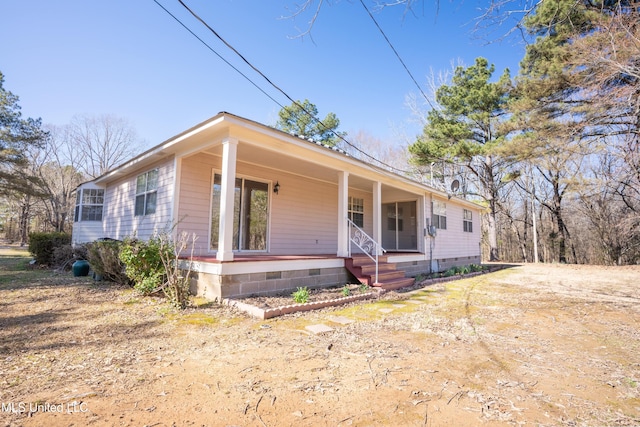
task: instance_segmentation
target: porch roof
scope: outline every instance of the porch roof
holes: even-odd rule
[[[280,169],[285,168],[292,173],[330,182],[337,182],[336,171],[350,171],[349,187],[365,190],[370,190],[372,182],[383,182],[383,186],[389,186],[413,194],[428,192],[444,198],[449,197],[446,193],[406,177],[350,156],[342,150],[316,143],[251,120],[225,112],[220,112],[215,116],[152,148],[95,179],[95,183],[103,185],[119,177],[154,163],[163,158],[182,157],[204,153],[221,156],[221,143],[224,138],[237,138],[241,143],[238,149],[238,159],[248,163]],[[455,198],[461,203],[477,209],[482,209],[478,204]]]

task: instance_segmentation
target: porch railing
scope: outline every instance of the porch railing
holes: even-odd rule
[[[378,276],[379,254],[385,253],[386,251],[383,247],[350,219],[346,218],[349,226],[349,238],[351,243],[355,245],[375,263],[375,283],[378,283]],[[348,244],[348,256],[352,257],[351,244]]]

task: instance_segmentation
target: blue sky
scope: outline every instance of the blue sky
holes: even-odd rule
[[[200,43],[152,0],[0,0],[0,69],[5,77],[4,87],[19,96],[24,117],[41,117],[45,124],[66,125],[74,115],[111,114],[128,119],[148,146],[155,145],[224,110],[269,125],[275,124],[280,107]],[[421,132],[406,105],[406,97],[419,91],[358,0],[326,0],[309,37],[294,37],[307,28],[311,13],[289,19],[297,0],[184,0],[189,6],[251,62],[294,99],[308,99],[317,106],[321,117],[333,111],[341,121],[340,129],[353,136],[361,130],[391,144],[400,139],[399,131],[411,137]],[[515,76],[525,46],[512,42],[487,43],[472,34],[474,19],[487,1],[425,1],[408,13],[403,7],[388,7],[374,16],[424,91],[428,93],[427,74],[450,70],[453,61],[471,65],[476,57],[483,56],[496,65],[496,79],[507,66]],[[290,105],[289,101],[246,65],[197,21],[175,0],[158,0],[212,47],[282,105]],[[365,4],[373,10],[374,1],[365,0]]]

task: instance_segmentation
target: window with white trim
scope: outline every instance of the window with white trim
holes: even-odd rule
[[[76,196],[76,202],[74,218],[74,222],[85,221],[102,221],[104,198],[104,189],[91,189],[85,188],[77,191]]]
[[[142,216],[155,213],[156,209],[157,196],[158,178],[159,173],[157,168],[152,170],[138,176],[136,180],[135,216]]]
[[[348,201],[348,216],[350,220],[354,222],[354,224],[361,228],[364,227],[364,199],[360,198],[356,198],[349,196]]]
[[[472,211],[465,209],[463,211],[463,231],[466,232],[473,232]]]
[[[432,225],[439,229],[447,229],[446,220],[446,203],[435,199],[432,203]]]

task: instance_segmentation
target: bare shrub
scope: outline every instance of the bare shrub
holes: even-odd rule
[[[126,274],[124,265],[119,258],[122,242],[115,240],[99,240],[94,242],[87,244],[87,258],[95,274],[108,281],[120,284],[132,285],[131,280]]]

